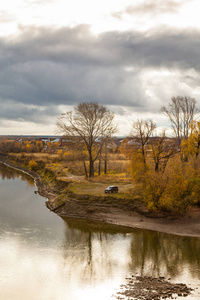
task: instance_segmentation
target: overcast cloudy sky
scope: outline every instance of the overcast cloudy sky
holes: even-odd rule
[[[0,11],[0,134],[55,134],[55,128],[56,118],[63,112],[70,110],[78,103],[92,101],[98,102],[106,106],[115,113],[119,135],[128,135],[131,129],[131,125],[134,120],[152,118],[160,129],[169,125],[166,119],[159,112],[162,105],[167,105],[172,97],[177,95],[195,97],[200,108],[200,23],[199,18],[200,4],[199,0],[109,0],[105,1],[85,0],[7,0],[1,2]]]

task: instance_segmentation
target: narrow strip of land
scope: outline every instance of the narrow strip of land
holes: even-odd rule
[[[89,202],[89,210],[87,207],[87,201],[85,201],[83,205],[82,200],[78,201],[69,200],[66,204],[54,211],[59,215],[65,217],[86,218],[100,221],[108,223],[113,224],[134,228],[145,229],[167,233],[176,235],[185,236],[200,237],[200,209],[190,209],[186,215],[182,217],[161,217],[154,218],[146,217],[134,211],[128,211],[126,207],[122,208],[114,207],[103,205],[98,205],[94,203]],[[50,198],[47,202],[51,202]]]
[[[95,200],[91,201],[91,197],[84,196],[84,200],[80,194],[80,199],[76,197],[76,199],[68,197],[67,201],[59,205],[57,199],[60,195],[59,190],[46,185],[44,183],[37,173],[12,163],[1,157],[1,162],[6,164],[11,167],[27,173],[36,179],[35,181],[40,195],[47,198],[47,207],[62,217],[85,218],[113,224],[135,228],[151,230],[156,231],[183,236],[200,237],[200,208],[193,208],[189,209],[186,215],[181,217],[176,216],[158,217],[150,218],[152,217],[147,217],[143,214],[138,213],[138,209],[130,209],[125,205],[113,205],[113,201],[109,204],[98,200],[98,196]]]

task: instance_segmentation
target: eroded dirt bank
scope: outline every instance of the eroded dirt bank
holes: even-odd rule
[[[40,175],[23,167],[10,162],[5,156],[0,156],[0,161],[5,164],[28,174],[34,178],[39,194],[47,199],[46,206],[57,214],[62,217],[85,218],[104,222],[114,224],[136,228],[146,229],[184,236],[189,236],[200,237],[200,209],[196,208],[191,208],[184,217],[176,217],[172,216],[152,218],[148,216],[148,215],[140,205],[141,204],[135,204],[131,206],[125,202],[120,204],[112,197],[106,202],[100,197],[92,197],[88,195],[70,195],[70,197],[65,197],[65,199],[60,200],[60,191],[59,186],[49,184],[45,184]]]
[[[135,211],[131,211],[128,207],[112,206],[101,204],[96,201],[91,202],[91,201],[84,200],[68,199],[68,201],[63,205],[53,210],[58,214],[63,217],[75,217],[86,218],[101,221],[112,224],[116,224],[133,228],[147,229],[176,235],[189,236],[200,237],[200,211],[196,209],[190,210],[186,216],[176,218],[172,217],[160,218],[151,218],[141,214]],[[51,199],[46,203],[49,208],[51,207]]]

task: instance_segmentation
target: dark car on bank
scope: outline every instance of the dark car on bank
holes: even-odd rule
[[[118,191],[118,187],[116,186],[109,186],[105,189],[105,193],[117,193]]]

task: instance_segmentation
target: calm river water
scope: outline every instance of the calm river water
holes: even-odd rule
[[[135,230],[131,231],[119,227],[103,225],[99,223],[80,220],[68,219],[64,220],[48,210],[45,205],[46,199],[34,193],[36,188],[31,178],[0,164],[0,300],[106,300],[117,299],[111,296],[116,293],[121,283],[125,283],[125,278],[131,274],[170,277],[173,282],[182,282],[196,289],[194,294],[186,299],[200,299],[200,239],[196,238],[181,237],[143,230]]]

